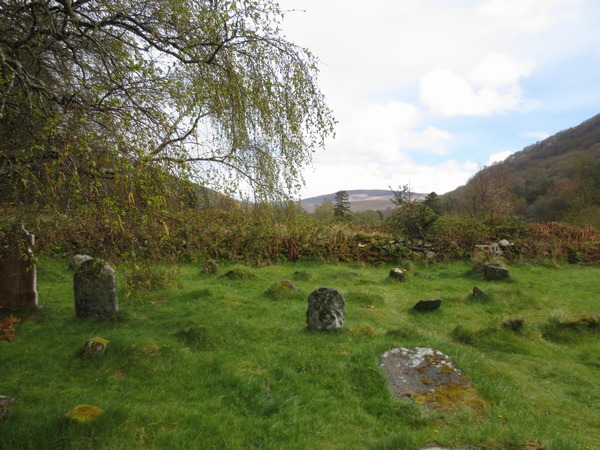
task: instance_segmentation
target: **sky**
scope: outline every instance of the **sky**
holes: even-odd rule
[[[310,50],[320,61],[318,83],[338,122],[335,137],[327,141],[325,149],[314,153],[313,164],[304,171],[306,186],[299,194],[303,199],[342,190],[396,188],[408,184],[413,192],[442,194],[464,184],[480,169],[551,135],[579,124],[600,112],[600,0],[327,0],[279,0],[285,13],[281,28],[287,39]]]

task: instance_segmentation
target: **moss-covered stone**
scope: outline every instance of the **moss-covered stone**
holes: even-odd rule
[[[88,423],[93,421],[99,416],[105,412],[102,409],[96,406],[83,404],[75,406],[65,413],[64,417],[67,421],[75,423]]]
[[[408,398],[419,404],[443,411],[452,411],[467,407],[477,412],[483,411],[486,404],[464,373],[456,367],[451,357],[431,348],[397,348],[385,352],[380,359],[380,367],[387,381],[392,394],[398,398]]]

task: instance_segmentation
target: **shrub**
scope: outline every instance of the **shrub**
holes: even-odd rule
[[[14,328],[14,324],[18,323],[21,320],[11,315],[0,321],[0,340],[3,340],[12,343],[13,340],[16,334],[16,330]]]

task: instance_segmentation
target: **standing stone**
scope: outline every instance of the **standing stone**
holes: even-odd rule
[[[5,242],[0,242],[0,306],[20,308],[38,307],[38,298],[36,274],[36,264],[31,248],[35,243],[35,236],[27,231],[21,224],[5,234]]]
[[[99,259],[92,259],[82,262],[74,273],[74,291],[76,315],[80,318],[98,318],[109,317],[115,314],[118,310],[118,302],[115,272],[109,264],[103,260]]]
[[[342,296],[337,290],[324,287],[321,287],[310,294],[308,298],[307,323],[309,331],[322,331],[337,330],[343,328],[345,317],[345,302]]]
[[[489,265],[484,265],[484,278],[488,281],[492,281],[505,279],[509,278],[510,274],[508,269],[499,266]]]
[[[0,395],[0,422],[6,419],[12,412],[16,404],[16,399],[11,397],[5,396]],[[0,440],[1,442],[1,437]]]

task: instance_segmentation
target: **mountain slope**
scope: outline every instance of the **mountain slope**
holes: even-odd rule
[[[384,211],[395,207],[392,201],[394,195],[391,190],[346,190],[349,195],[350,209],[354,212],[360,212],[368,210]],[[335,203],[335,193],[331,193],[300,200],[306,211],[313,212],[316,206],[326,200]],[[426,194],[412,193],[413,197],[419,200],[425,198]]]
[[[483,202],[483,190],[504,189],[509,193],[516,212],[533,220],[543,221],[564,219],[569,213],[600,205],[600,114],[574,127],[567,129],[511,155],[506,160],[481,170],[465,185],[443,196],[446,200],[451,199],[459,207],[465,207],[468,198],[472,207],[478,195]],[[477,211],[463,211],[472,214]]]

